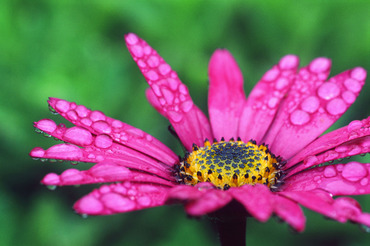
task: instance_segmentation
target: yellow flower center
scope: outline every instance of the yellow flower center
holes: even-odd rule
[[[276,189],[282,181],[280,180],[283,176],[283,172],[280,168],[285,164],[281,157],[277,157],[270,152],[267,145],[257,145],[255,141],[251,140],[245,143],[239,139],[235,142],[234,139],[225,142],[223,138],[219,143],[215,141],[212,145],[207,139],[204,143],[204,147],[199,147],[193,144],[193,152],[187,152],[185,156],[181,161],[178,167],[178,175],[179,182],[190,185],[194,185],[200,182],[210,182],[220,189],[228,190],[231,187],[237,187],[248,184],[251,185],[258,183],[266,185],[272,190]]]

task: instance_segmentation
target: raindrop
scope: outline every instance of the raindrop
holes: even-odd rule
[[[59,114],[49,103],[49,107],[48,105],[49,109],[49,111],[54,115],[58,115]]]
[[[340,94],[340,88],[335,83],[331,82],[328,82],[324,83],[319,87],[317,92],[318,94],[322,99],[329,100],[336,97]]]
[[[79,164],[79,161],[70,161],[70,162],[72,165],[76,165]]]
[[[80,215],[83,219],[87,219],[88,218],[88,214],[82,214]]]
[[[49,185],[45,186],[50,190],[53,190],[51,191],[56,190],[57,186],[55,185]]]
[[[362,230],[367,233],[370,233],[370,227],[362,224],[360,224],[360,226],[361,230]]]
[[[344,99],[336,98],[332,100],[326,105],[326,110],[332,115],[337,116],[335,115],[339,115],[345,112],[347,108],[347,104],[342,100]]]

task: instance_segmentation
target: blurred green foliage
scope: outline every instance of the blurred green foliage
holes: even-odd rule
[[[152,134],[181,154],[178,144],[167,131],[168,122],[154,111],[145,100],[144,91],[147,85],[125,47],[123,37],[124,33],[135,32],[150,43],[178,73],[182,80],[187,84],[195,102],[206,112],[207,92],[207,64],[213,51],[220,47],[230,49],[245,75],[246,91],[250,90],[263,73],[287,53],[300,55],[302,66],[317,56],[331,57],[333,61],[332,75],[359,65],[370,71],[370,34],[369,1],[324,1],[257,1],[227,0],[199,1],[195,0],[113,1],[2,0],[0,11],[0,138],[1,163],[0,182],[0,245],[190,245],[217,245],[217,238],[206,220],[187,219],[181,206],[162,207],[112,216],[82,218],[74,214],[71,208],[74,201],[90,191],[93,187],[67,187],[51,192],[38,183],[47,172],[60,172],[71,165],[35,162],[27,155],[34,146],[49,147],[54,140],[47,140],[33,132],[32,122],[44,118],[53,118],[60,122],[65,121],[48,113],[46,101],[49,96],[64,98],[103,112]],[[302,234],[294,234],[287,226],[272,219],[264,225],[250,218],[247,227],[247,242],[251,245],[365,245],[370,242],[370,235],[363,233],[357,226],[329,221],[315,213],[305,210],[307,217],[307,230]],[[367,83],[355,104],[333,127],[340,127],[355,119],[363,119],[370,114],[370,87]],[[358,199],[366,211],[370,211],[370,197],[366,196]],[[80,168],[88,168],[88,164],[79,164]],[[367,156],[359,161],[370,162]]]

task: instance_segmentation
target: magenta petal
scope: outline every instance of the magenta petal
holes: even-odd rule
[[[231,188],[228,192],[232,194],[233,198],[243,204],[247,211],[254,217],[258,220],[264,222],[268,220],[272,214],[273,208],[272,206],[274,198],[273,196],[267,187],[263,185],[256,185],[252,186],[248,185],[246,185],[239,187],[235,188]]]
[[[305,217],[302,210],[298,204],[286,198],[281,196],[275,195],[274,200],[274,206],[273,208],[275,213],[282,219],[287,222],[290,226],[296,230],[296,231],[301,232],[304,230],[305,226]]]
[[[352,156],[357,155],[365,154],[370,152],[370,136],[359,138],[349,141],[337,146],[334,148],[316,155],[310,155],[303,160],[303,164],[299,165],[289,172],[287,176],[288,177],[303,170],[319,164],[332,161],[337,159],[341,159]],[[290,164],[290,161],[287,162]]]
[[[92,215],[106,215],[126,212],[164,205],[164,199],[169,188],[154,185],[142,184],[137,184],[126,182],[122,184],[122,183],[108,185],[104,185],[77,201],[74,206],[76,213]]]
[[[59,131],[59,135],[64,138],[63,140],[82,146],[91,144],[91,134],[96,135],[97,136],[94,143],[98,147],[105,148],[110,147],[109,139],[104,136],[108,136],[113,141],[129,147],[159,160],[168,165],[173,165],[178,159],[175,153],[172,152],[169,148],[153,137],[139,129],[133,127],[120,121],[108,117],[99,111],[92,111],[81,105],[76,105],[75,103],[55,98],[49,98],[49,105],[65,118],[77,126],[78,127],[71,128],[64,133],[60,127],[52,132]],[[35,123],[35,127],[39,128],[43,131],[47,132],[54,128],[46,127],[45,120],[43,120]],[[104,137],[99,137],[101,134]]]
[[[278,64],[268,71],[265,74],[254,88],[248,97],[246,104],[244,105],[242,114],[239,122],[238,135],[244,140],[254,139],[259,143],[268,130],[272,122],[279,107],[280,102],[282,101],[294,80],[296,71],[299,64],[299,58],[293,55],[287,55],[280,60]]]
[[[335,200],[333,205],[337,213],[339,218],[344,221],[348,220],[368,226],[370,226],[370,215],[366,213],[362,213],[361,207],[360,206],[357,201],[352,198],[346,197],[341,197],[336,199]]]
[[[189,201],[185,206],[185,209],[188,214],[192,216],[201,216],[210,213],[214,212],[228,204],[232,199],[229,193],[221,190],[215,189],[205,192],[200,198],[193,200]]]
[[[131,170],[122,166],[109,161],[105,161],[97,164],[88,170],[82,171],[75,169],[69,169],[64,171],[61,175],[57,175],[53,173],[47,174],[41,182],[46,185],[56,185],[60,186],[67,185],[76,185],[97,183],[125,181],[139,182],[144,183],[152,183],[164,185],[169,186],[173,186],[173,183],[153,175],[148,174]]]
[[[223,137],[227,139],[240,137],[238,135],[238,128],[240,116],[245,99],[245,95],[243,87],[243,77],[237,64],[231,54],[226,50],[216,50],[211,58],[209,66],[209,90],[208,99],[209,115],[214,137],[219,140]]]
[[[367,119],[353,121],[346,126],[328,133],[320,137],[301,150],[301,151],[288,161],[286,167],[289,168],[302,161],[307,168],[317,164],[320,160],[316,155],[320,154],[324,159],[324,161],[328,161],[340,158],[340,156],[349,156],[361,154],[368,150],[370,146],[368,136],[370,136],[370,117],[366,118]],[[294,169],[292,174],[296,172]]]
[[[321,189],[326,191],[335,196],[340,195],[351,195],[370,194],[370,164],[364,164],[356,162],[351,162],[346,164],[340,164],[332,165],[310,169],[287,178],[283,187],[281,188],[285,191],[307,191],[317,189]]]
[[[125,36],[126,44],[130,53],[140,69],[151,88],[153,93],[150,93],[150,97],[155,95],[158,100],[150,99],[151,104],[155,103],[155,108],[168,119],[174,128],[185,147],[190,150],[193,143],[201,146],[206,138],[212,139],[212,136],[208,120],[198,107],[194,104],[190,96],[187,88],[179,79],[177,75],[158,53],[154,50],[143,40],[131,33]]]
[[[276,118],[264,141],[271,145],[271,151],[282,156],[287,159],[291,157],[321,134],[339,118],[355,100],[359,93],[364,83],[364,78],[359,79],[357,74],[359,70],[366,72],[363,68],[356,68],[344,72],[333,77],[327,82],[323,82],[328,74],[330,69],[330,61],[324,58],[318,58],[311,62],[309,66],[301,69],[294,84],[289,92],[289,95],[281,106]],[[351,100],[348,99],[347,94],[352,94]]]

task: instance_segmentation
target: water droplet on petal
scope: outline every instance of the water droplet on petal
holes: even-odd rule
[[[54,115],[58,115],[58,113],[49,103],[49,107],[48,105],[49,109],[49,111]]]
[[[263,77],[262,76],[262,80],[269,82],[271,82],[275,80],[278,76],[280,72],[277,68],[274,68],[265,73]]]
[[[317,111],[320,105],[320,102],[318,98],[314,96],[310,96],[303,100],[303,102],[301,104],[301,108],[305,111],[309,113],[313,113]]]
[[[351,104],[356,100],[356,96],[353,92],[349,91],[345,91],[342,93],[342,97],[345,102],[349,104]]]
[[[181,104],[181,108],[184,112],[188,112],[192,109],[193,103],[192,101],[186,101]]]
[[[78,117],[76,111],[72,110],[70,112],[69,110],[66,114],[67,118],[72,121],[74,121],[78,119]]]
[[[141,197],[137,199],[137,201],[141,206],[146,207],[150,206],[151,202],[151,199],[149,197],[145,196],[146,197]]]
[[[358,120],[353,120],[355,121],[350,122],[348,126],[347,125],[347,129],[349,132],[358,130],[363,126],[362,122]]]
[[[79,117],[86,117],[88,115],[89,111],[85,106],[81,105],[80,105],[76,107],[76,111]]]
[[[287,78],[283,77],[281,78],[280,78],[276,81],[275,86],[276,89],[281,90],[285,88],[285,87],[289,85],[289,80]]]
[[[368,178],[363,178],[360,182],[361,185],[363,186],[367,186],[369,182],[367,181],[369,181]]]
[[[337,174],[337,173],[334,167],[332,166],[327,166],[324,170],[324,175],[326,178],[330,178],[336,176]]]
[[[346,111],[347,107],[346,103],[341,99],[340,98],[336,98],[327,103],[326,108],[326,109],[330,114],[335,116],[344,113]]]
[[[359,224],[362,231],[367,232],[365,233],[370,233],[370,227],[362,224]]]
[[[107,122],[103,121],[98,121],[93,123],[92,128],[99,133],[101,133],[110,134],[111,132],[111,128]]]
[[[344,165],[342,173],[343,178],[344,178],[347,180],[354,182],[358,181],[365,177],[367,174],[367,170],[362,164],[355,162],[351,162]]]
[[[170,111],[166,114],[168,114],[169,118],[173,121],[177,123],[181,121],[183,118],[183,117],[182,113],[176,112],[174,111]]]
[[[32,157],[36,158],[40,158],[44,157],[45,153],[45,150],[39,147],[35,147],[35,148],[31,150],[30,155]]]
[[[35,127],[39,128],[42,131],[50,133],[54,132],[57,127],[57,126],[55,122],[49,119],[44,119],[35,123]]]
[[[135,34],[131,33],[127,34],[129,35],[126,35],[125,39],[126,41],[129,45],[133,45],[137,43],[138,42],[138,38]]]
[[[353,93],[357,93],[361,91],[362,86],[360,82],[356,80],[351,78],[347,78],[344,82],[345,87],[350,91],[355,92]]]
[[[62,159],[77,159],[83,157],[83,153],[81,149],[78,147],[74,145],[68,144],[59,144],[54,146],[53,146],[48,149],[45,152],[45,156],[43,156],[47,158]]]
[[[99,111],[92,111],[90,117],[90,118],[93,122],[100,121],[105,121],[106,117],[103,112]]]
[[[151,70],[147,72],[143,75],[149,80],[154,81],[158,80],[159,76],[158,75],[154,70]]]
[[[272,109],[274,108],[278,105],[279,99],[275,97],[273,97],[269,99],[268,103],[268,107]]]
[[[174,100],[174,96],[173,92],[165,88],[162,88],[162,92],[165,99],[168,104],[172,105]]]
[[[323,83],[318,89],[318,94],[322,99],[329,100],[336,97],[340,94],[340,88],[335,83],[329,82],[325,82],[327,83]]]
[[[141,58],[144,54],[142,47],[138,45],[134,45],[130,47],[130,51],[132,52],[135,57]]]
[[[56,103],[55,108],[59,111],[64,113],[68,111],[70,109],[70,105],[69,102],[68,102],[64,100],[58,100]]]
[[[103,211],[104,207],[103,205],[98,199],[91,195],[89,195],[84,197],[75,204],[75,208],[79,213],[86,214],[98,214]]]
[[[88,118],[83,118],[82,120],[81,118],[81,123],[86,126],[88,126],[88,127],[92,125],[92,120]]]
[[[147,61],[147,62],[149,66],[150,67],[154,68],[158,66],[159,64],[159,58],[156,56],[150,56]]]
[[[113,142],[112,138],[107,135],[100,135],[95,138],[95,143],[94,143],[96,147],[101,148],[108,148],[112,146]]]
[[[169,73],[171,71],[171,67],[167,64],[161,64],[158,68],[159,72],[161,75],[165,75]]]
[[[351,77],[356,80],[361,81],[365,80],[367,74],[366,70],[361,67],[358,67],[354,68],[351,72]]]
[[[331,61],[329,59],[321,57],[315,59],[310,63],[309,68],[310,70],[315,73],[320,73],[325,72],[329,69],[331,65]]]
[[[47,185],[46,187],[50,190],[54,191],[55,189],[56,191],[57,186],[55,185]]]
[[[83,128],[75,126],[68,129],[64,134],[64,140],[68,142],[82,146],[86,146],[91,144],[93,140],[92,134],[87,130]]]
[[[279,64],[280,68],[284,70],[288,70],[294,68],[298,66],[299,60],[297,56],[293,55],[286,55],[280,60]]]
[[[104,194],[101,199],[105,206],[111,210],[117,212],[124,212],[132,210],[136,207],[136,203],[133,201],[127,198],[115,193],[110,193],[108,194]]]
[[[83,180],[83,176],[80,172],[79,170],[75,169],[67,169],[69,170],[65,170],[60,176],[60,178],[63,182],[70,183],[77,183]]]
[[[58,184],[59,184],[60,180],[59,175],[58,175],[54,173],[50,173],[48,174],[43,178],[41,182],[46,185],[50,185],[54,186]]]
[[[296,110],[290,114],[290,120],[292,124],[300,126],[306,124],[310,119],[310,117],[308,113],[304,111],[300,110]]]

